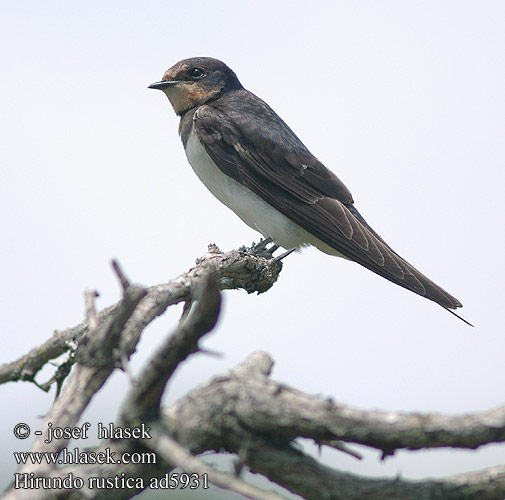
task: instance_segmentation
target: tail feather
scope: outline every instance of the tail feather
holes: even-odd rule
[[[473,325],[452,310],[462,307],[461,302],[438,285],[424,275],[413,266],[390,247],[374,229],[370,226],[353,205],[350,204],[346,206],[352,214],[366,229],[369,233],[371,237],[376,239],[379,246],[387,250],[389,254],[402,269],[404,274],[403,278],[398,277],[391,273],[380,273],[377,268],[371,269],[391,281],[415,293],[435,302],[465,323],[473,327]],[[363,262],[358,262],[362,265],[369,267]]]

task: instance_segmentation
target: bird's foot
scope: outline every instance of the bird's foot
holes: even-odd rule
[[[254,243],[249,247],[243,247],[239,249],[243,251],[249,253],[258,257],[264,257],[265,259],[269,259],[273,258],[273,254],[280,246],[273,244],[269,249],[268,246],[272,242],[272,238],[264,238],[258,243]]]
[[[275,258],[273,254],[281,247],[275,243],[268,247],[269,243],[273,243],[272,239],[269,237],[261,240],[258,244],[254,243],[250,248],[244,248],[244,250],[257,256],[262,257],[269,259],[274,259],[279,262],[290,254],[295,250],[294,248],[287,251],[276,257]]]
[[[246,251],[253,254],[253,255],[265,258],[270,259],[274,258],[273,253],[279,249],[279,245],[273,244],[269,248],[268,245],[274,242],[269,236],[268,238],[262,239],[259,243],[255,244],[253,243],[251,247],[246,249]]]
[[[253,243],[249,249],[252,253],[257,254],[262,252],[265,251],[268,245],[274,241],[269,237],[267,237],[269,238],[261,239],[259,243]]]
[[[286,257],[292,253],[296,250],[296,248],[292,248],[292,249],[286,251],[280,255],[274,258],[275,261],[280,261],[284,259]]]

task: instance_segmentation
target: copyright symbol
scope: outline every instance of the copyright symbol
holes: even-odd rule
[[[30,428],[27,424],[23,423],[19,423],[14,427],[13,432],[15,437],[19,439],[25,439],[29,437],[30,433]]]

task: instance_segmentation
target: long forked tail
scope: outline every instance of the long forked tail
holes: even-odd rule
[[[450,309],[444,307],[447,311],[455,316],[462,321],[468,325],[472,327],[474,327],[474,325],[456,313]]]

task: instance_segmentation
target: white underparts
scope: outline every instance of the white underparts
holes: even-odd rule
[[[258,231],[265,237],[269,237],[277,244],[287,249],[300,248],[312,244],[327,254],[342,255],[299,226],[277,210],[272,207],[252,191],[225,174],[218,168],[206,152],[193,130],[189,136],[185,150],[188,161],[199,178],[212,194],[233,211],[249,226]]]

